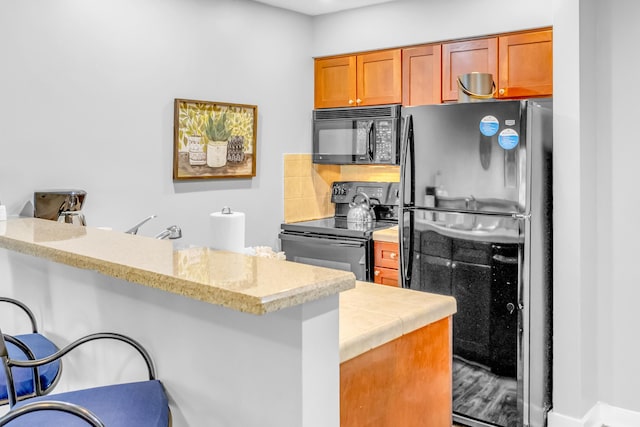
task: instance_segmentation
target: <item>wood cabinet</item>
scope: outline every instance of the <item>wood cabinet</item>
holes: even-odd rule
[[[374,283],[398,287],[400,282],[399,277],[398,263],[399,257],[399,247],[397,243],[376,241],[374,243]]]
[[[448,43],[442,44],[442,101],[456,101],[458,98],[458,88],[457,79],[459,75],[475,72],[491,73],[494,77],[498,75],[498,39],[495,37]]]
[[[402,76],[401,49],[392,49],[345,56],[319,58],[315,59],[315,108],[326,108],[376,105],[400,103],[402,99]]]
[[[498,38],[499,65],[497,98],[505,98],[551,96],[553,92],[553,82],[552,29],[539,31],[504,35]]]
[[[542,29],[500,34],[490,37],[369,52],[358,54],[319,58],[315,59],[315,108],[327,108],[376,105],[401,103],[406,106],[451,102],[458,99],[457,76],[473,72],[492,73],[496,86],[495,98],[504,99],[551,96],[553,87],[553,39],[551,27]]]
[[[364,353],[357,357],[346,361],[340,365],[340,427],[359,427],[363,426],[392,427],[398,426],[409,427],[450,427],[452,423],[452,364],[451,341],[451,317],[447,317]]]
[[[407,48],[402,50],[402,88],[403,93],[402,100],[403,105],[408,106],[416,105],[437,104],[442,103],[442,48],[440,44],[426,45]]]

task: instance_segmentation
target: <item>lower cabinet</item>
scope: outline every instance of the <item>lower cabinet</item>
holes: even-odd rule
[[[451,343],[451,318],[447,317],[405,335],[340,364],[340,427],[360,427],[364,426],[387,427],[452,427],[452,366]]]
[[[374,283],[398,287],[400,282],[399,277],[398,263],[399,255],[399,247],[397,243],[390,242],[374,241]]]

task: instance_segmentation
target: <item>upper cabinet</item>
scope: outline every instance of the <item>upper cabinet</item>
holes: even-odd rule
[[[346,56],[319,58],[315,60],[315,108],[325,108],[389,104],[400,103],[402,99],[402,76],[401,49],[393,49]]]
[[[510,33],[475,39],[454,41],[355,54],[321,58],[315,59],[315,108],[326,108],[391,104],[401,103],[406,106],[458,101],[458,76],[473,72],[492,73],[496,87],[494,97],[500,99],[552,96],[553,83],[552,28],[541,29]]]
[[[551,96],[553,87],[552,29],[500,36],[498,40],[499,50],[499,64],[497,97],[502,98]]]
[[[487,73],[491,73],[494,77],[498,75],[498,40],[496,37],[449,43],[442,44],[442,101],[456,101],[458,98],[458,88],[457,79],[459,75],[475,72]]]
[[[440,44],[428,45],[406,48],[402,50],[402,104],[406,106],[433,104],[438,104],[442,102],[442,49]]]

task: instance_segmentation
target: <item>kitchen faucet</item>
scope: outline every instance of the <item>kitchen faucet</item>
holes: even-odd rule
[[[149,216],[138,223],[129,229],[125,231],[125,233],[130,234],[136,235],[140,227],[147,222],[152,219],[158,216],[154,214]]]
[[[182,235],[181,228],[176,225],[173,225],[166,228],[166,229],[159,233],[154,237],[157,239],[178,239],[182,237]]]

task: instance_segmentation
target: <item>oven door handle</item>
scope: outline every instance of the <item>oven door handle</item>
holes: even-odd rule
[[[284,233],[279,234],[280,239],[294,241],[311,243],[318,244],[323,244],[329,246],[346,247],[359,248],[364,246],[366,242],[361,240],[349,240],[329,238],[316,236],[304,235],[300,235]]]

